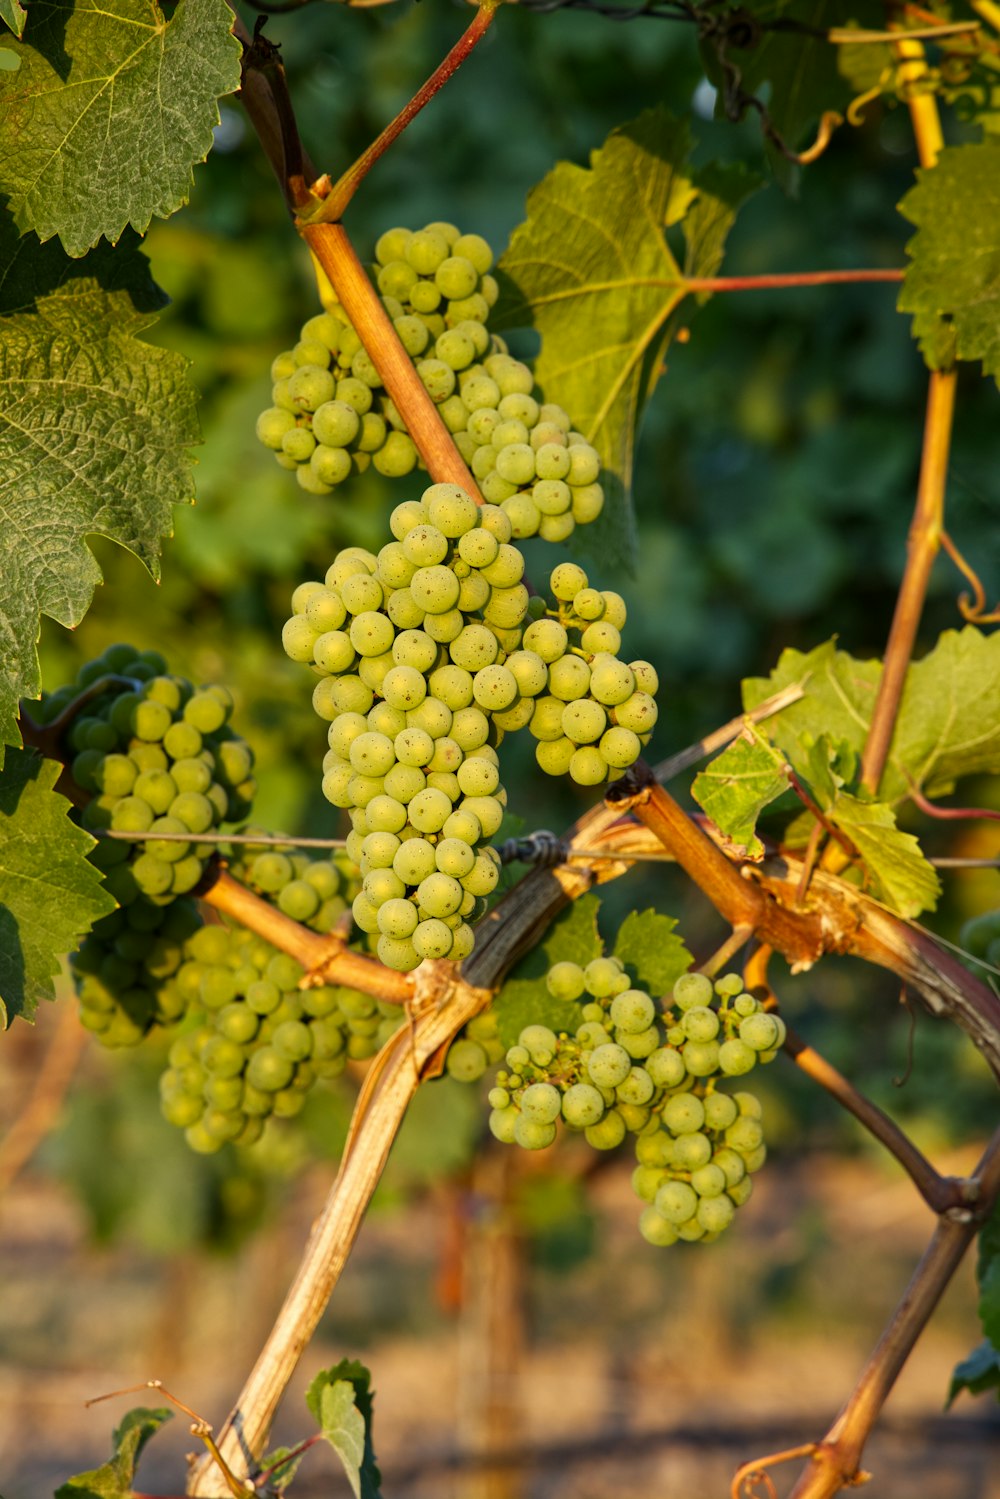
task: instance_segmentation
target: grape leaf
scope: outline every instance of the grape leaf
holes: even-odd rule
[[[320,1372],[311,1383],[306,1394],[307,1406],[319,1424],[323,1435],[340,1457],[356,1499],[380,1499],[381,1476],[376,1463],[372,1443],[373,1393],[370,1389],[371,1374],[361,1362],[345,1359],[331,1369]]]
[[[691,143],[688,129],[662,109],[653,109],[614,131],[592,155],[589,169],[561,161],[528,196],[526,222],[516,229],[498,265],[504,293],[492,319],[498,328],[531,325],[543,336],[534,373],[547,399],[560,402],[601,455],[607,500],[601,520],[587,529],[585,541],[613,561],[633,558],[636,532],[629,498],[639,420],[657,379],[674,312],[685,295],[685,277],[667,241],[666,226],[681,221],[702,195],[708,200],[689,246],[687,274],[704,275],[703,263],[715,269],[739,199],[750,189],[747,177],[707,173],[701,187],[685,166]]]
[[[643,913],[630,912],[617,933],[614,953],[635,975],[638,985],[655,997],[669,992],[678,978],[690,967],[693,960],[681,938],[675,934],[676,919],[647,908]]]
[[[1000,1398],[1000,1351],[989,1340],[985,1340],[954,1368],[945,1408],[951,1406],[958,1394],[965,1390],[972,1394],[978,1394],[992,1389],[997,1391]]]
[[[756,859],[763,857],[764,847],[754,832],[761,810],[788,790],[789,782],[784,767],[785,759],[754,725],[747,723],[737,738],[696,777],[690,793],[723,834],[749,858]]]
[[[54,1499],[131,1499],[136,1468],[143,1449],[150,1438],[168,1421],[172,1419],[172,1411],[164,1408],[152,1409],[139,1407],[128,1412],[113,1435],[114,1456],[99,1468],[72,1477],[56,1490]]]
[[[977,1277],[979,1285],[979,1314],[985,1336],[994,1347],[1000,1347],[1000,1205],[994,1204],[991,1214],[980,1231],[977,1267]]]
[[[9,755],[0,779],[0,1029],[6,1029],[13,1017],[32,1018],[39,1000],[54,998],[53,975],[59,972],[59,956],[75,949],[96,920],[115,909],[115,901],[104,889],[99,872],[85,858],[95,839],[68,819],[70,803],[53,789],[62,767],[31,751],[16,751]]]
[[[548,992],[545,981],[549,968],[559,961],[571,961],[583,966],[603,953],[603,944],[596,924],[601,901],[594,895],[587,895],[572,903],[549,927],[544,938],[514,969],[497,996],[494,1005],[500,1038],[506,1048],[515,1045],[522,1029],[529,1024],[545,1024],[557,1033],[561,1031],[575,1032],[580,1020],[579,1002],[554,999]]]
[[[1000,237],[1000,143],[990,138],[980,143],[945,148],[934,167],[917,171],[917,183],[900,202],[900,212],[919,229],[906,248],[911,260],[899,296],[899,309],[913,314],[913,331],[928,365],[934,369],[946,368],[955,360],[981,360],[984,372],[1000,381],[1000,259],[995,250]]]
[[[34,230],[44,242],[58,233],[68,254],[80,256],[103,236],[116,243],[128,224],[143,232],[153,216],[167,217],[188,200],[193,178],[193,165],[207,156],[219,118],[217,99],[239,88],[241,47],[231,32],[233,13],[224,0],[179,0],[168,15],[149,0],[51,0],[35,7],[27,40],[13,45],[23,64],[17,72],[0,75],[0,192],[7,194],[20,231]]]
[[[0,18],[19,38],[22,34],[27,16],[27,12],[19,0],[0,0]]]
[[[915,837],[898,829],[891,809],[883,803],[863,801],[841,790],[829,808],[824,809],[829,820],[847,836],[858,850],[867,871],[873,878],[876,896],[906,917],[914,917],[922,911],[935,908],[941,887],[937,873],[925,858]]]
[[[1000,771],[1000,632],[987,635],[969,625],[959,631],[944,631],[931,651],[921,660],[909,666],[889,757],[878,790],[878,800],[893,807],[907,798],[911,785],[933,794],[949,790],[959,776]],[[805,654],[792,650],[784,651],[770,677],[743,680],[743,702],[748,711],[785,685],[804,681],[806,696],[768,720],[768,736],[807,778],[810,748],[823,734],[860,754],[864,746],[881,671],[879,661],[859,661],[838,650],[832,640]]]
[[[104,535],[135,552],[156,577],[160,537],[170,533],[171,506],[194,498],[190,464],[184,449],[200,441],[187,362],[177,354],[145,345],[137,337],[164,302],[132,237],[116,250],[103,245],[79,262],[69,259],[55,242],[41,247],[32,235],[19,239],[9,217],[0,216],[0,595],[0,634],[5,665],[0,677],[0,745],[19,742],[15,721],[18,696],[37,697],[40,685],[35,645],[41,612],[70,627],[84,616],[101,573],[84,539],[90,533]]]

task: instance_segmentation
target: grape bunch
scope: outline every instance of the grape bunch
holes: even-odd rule
[[[523,1028],[489,1094],[491,1132],[501,1141],[540,1150],[554,1143],[558,1124],[583,1135],[595,1149],[614,1149],[629,1132],[637,1136],[633,1188],[646,1205],[640,1218],[640,1232],[653,1245],[715,1238],[732,1220],[736,1210],[751,1194],[751,1176],[765,1161],[760,1103],[752,1093],[718,1091],[720,1079],[741,1077],[775,1056],[786,1034],[783,1022],[745,991],[739,975],[728,975],[714,985],[702,974],[685,974],[675,983],[669,1005],[659,1006],[646,992],[633,986],[619,958],[604,956],[583,966],[559,961],[548,971],[547,988],[557,1000],[581,1000],[581,1021],[572,1037],[536,1023]]]
[[[291,1118],[300,1111],[309,1089],[318,1079],[339,1077],[350,1058],[370,1057],[401,1022],[400,1006],[381,1006],[368,996],[335,986],[300,989],[303,970],[295,960],[241,927],[204,926],[186,942],[184,960],[172,981],[191,1011],[200,1013],[200,1024],[181,1033],[172,1043],[160,1085],[162,1111],[169,1122],[184,1129],[189,1146],[200,1153],[212,1153],[231,1141],[242,1146],[255,1143],[268,1117]]]
[[[167,1026],[182,1019],[187,1003],[169,981],[184,961],[184,943],[203,923],[195,902],[183,897],[163,906],[138,894],[130,903],[99,919],[69,962],[79,1001],[81,1023],[104,1047],[115,1048],[137,1045],[154,1026]]]
[[[330,932],[347,911],[359,887],[358,867],[345,852],[337,851],[327,860],[312,859],[287,845],[243,843],[233,845],[227,856],[229,872],[243,884],[269,901],[290,918],[324,934]],[[247,828],[244,833],[252,837],[258,830]]]
[[[491,247],[478,235],[462,235],[453,224],[433,223],[418,231],[391,229],[377,241],[375,277],[383,301],[404,346],[487,502],[503,505],[516,539],[536,535],[558,542],[600,514],[604,501],[598,454],[558,405],[537,400],[530,367],[510,356],[505,343],[484,327],[497,294]],[[295,348],[278,355],[272,365],[272,406],[258,417],[257,436],[308,492],[324,494],[370,464],[387,477],[402,477],[423,464],[358,334],[323,277],[325,312],[305,322]]]
[[[499,857],[487,844],[500,827],[505,801],[496,755],[505,713],[520,697],[516,649],[528,604],[521,553],[510,544],[510,523],[497,507],[479,507],[455,485],[437,484],[426,490],[421,501],[397,505],[389,522],[395,539],[374,555],[357,547],[341,551],[322,582],[304,583],[293,594],[293,614],[283,628],[283,644],[292,659],[312,664],[321,677],[312,697],[316,712],[330,723],[322,791],[333,804],[349,811],[352,827],[347,850],[362,868],[362,889],[353,902],[354,920],[376,943],[377,956],[388,966],[407,972],[425,958],[464,958],[473,948],[471,925],[499,880]]]
[[[228,726],[233,704],[227,689],[215,685],[197,690],[184,678],[166,673],[166,663],[155,653],[138,654],[126,646],[114,646],[78,673],[76,691],[112,672],[131,681],[131,686],[110,685],[72,722],[67,739],[74,753],[69,766],[75,784],[91,796],[80,818],[87,830],[149,834],[137,840],[100,839],[89,858],[104,874],[106,886],[123,907],[141,895],[154,904],[165,904],[195,889],[215,848],[211,843],[187,842],[184,835],[205,833],[247,815],[255,789],[252,751]]]
[[[536,761],[549,775],[569,774],[578,784],[590,786],[618,776],[637,760],[657,721],[657,673],[649,662],[638,660],[627,664],[618,658],[627,606],[618,594],[591,588],[583,568],[567,562],[554,568],[550,582],[557,606],[534,619],[523,634],[523,647],[545,663],[546,681],[536,697],[527,723],[531,734],[537,739]]]
[[[466,1024],[451,1043],[445,1058],[445,1070],[449,1076],[460,1082],[469,1083],[477,1082],[484,1075],[488,1068],[501,1060],[504,1055],[504,1047],[499,1038],[498,1022],[493,1008],[489,1007]]]

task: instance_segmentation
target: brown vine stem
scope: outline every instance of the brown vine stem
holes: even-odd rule
[[[904,269],[860,269],[849,270],[767,274],[737,277],[690,278],[685,280],[686,291],[720,293],[859,283],[901,282],[905,274]]]
[[[414,985],[409,976],[387,968],[376,959],[351,951],[339,937],[315,933],[290,918],[235,879],[226,871],[221,869],[210,888],[197,897],[295,958],[307,971],[313,982],[343,984],[392,1003],[404,1003],[413,997]]]
[[[487,0],[479,6],[476,15],[466,30],[432,74],[403,109],[331,188],[323,202],[322,219],[328,222],[339,220],[366,175],[393,142],[453,75],[482,39],[494,19],[500,0]]]
[[[389,394],[406,421],[407,428],[433,481],[456,483],[481,504],[478,487],[421,380],[342,225],[331,223],[314,224],[298,223],[298,229],[325,272],[378,371]]]
[[[972,1179],[980,1188],[976,1211],[966,1209],[960,1219],[950,1215],[940,1220],[932,1239],[880,1340],[873,1351],[849,1399],[793,1490],[790,1499],[829,1499],[855,1479],[864,1445],[885,1401],[940,1298],[1000,1192],[1000,1130],[990,1142]]]
[[[875,794],[888,756],[903,688],[924,604],[931,569],[939,551],[944,523],[944,500],[956,394],[956,370],[933,371],[930,376],[918,492],[907,544],[907,560],[892,622],[872,718],[862,758],[861,785]],[[901,37],[893,46],[901,65],[899,72],[901,90],[907,98],[921,165],[932,169],[943,146],[940,118],[933,94],[918,91],[928,71],[921,42]]]

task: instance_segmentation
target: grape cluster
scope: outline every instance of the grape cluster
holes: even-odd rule
[[[211,924],[196,932],[186,943],[184,959],[172,982],[190,1010],[200,1012],[201,1023],[178,1036],[171,1046],[160,1086],[162,1111],[169,1122],[184,1129],[189,1146],[201,1153],[212,1153],[228,1142],[249,1146],[259,1138],[267,1117],[291,1118],[299,1112],[314,1081],[341,1075],[349,1059],[370,1057],[402,1021],[399,1006],[382,1006],[365,994],[334,986],[299,989],[304,970],[295,960],[243,928]]]
[[[322,582],[304,583],[293,594],[293,615],[283,628],[283,645],[292,659],[312,664],[322,678],[312,695],[315,709],[330,725],[322,788],[329,801],[351,813],[348,851],[363,871],[362,889],[352,904],[355,922],[376,940],[377,955],[386,965],[406,972],[425,958],[464,958],[473,948],[471,925],[499,880],[499,856],[486,844],[499,829],[505,803],[496,754],[505,714],[520,697],[516,650],[528,602],[521,552],[509,544],[510,524],[497,507],[480,508],[455,485],[437,484],[426,490],[421,501],[397,505],[389,522],[395,539],[374,555],[357,547],[341,552]]]
[[[557,604],[532,622],[524,632],[523,647],[544,662],[546,679],[535,698],[527,727],[537,740],[536,761],[550,775],[568,774],[579,784],[590,786],[618,776],[637,760],[657,721],[657,673],[649,662],[638,660],[627,664],[618,658],[627,608],[619,594],[590,587],[583,568],[567,562],[556,567],[549,582]]]
[[[182,897],[167,905],[157,904],[139,894],[132,901],[98,920],[70,961],[79,1001],[81,1023],[104,1047],[115,1048],[137,1045],[155,1025],[167,1026],[183,1018],[187,1002],[168,982],[184,961],[184,944],[203,922],[194,901]]]
[[[490,1130],[499,1140],[542,1150],[555,1141],[558,1123],[582,1134],[595,1149],[614,1149],[629,1132],[637,1136],[633,1188],[645,1204],[639,1229],[650,1244],[667,1245],[682,1240],[711,1240],[731,1222],[736,1209],[751,1195],[750,1176],[765,1160],[760,1103],[750,1092],[719,1092],[721,1078],[742,1076],[775,1056],[786,1032],[779,1016],[764,1011],[735,974],[713,983],[702,974],[685,974],[674,986],[670,1005],[660,1007],[645,991],[633,987],[620,959],[600,956],[583,967],[571,962],[556,963],[547,976],[547,988],[557,1000],[581,1000],[581,1021],[573,1036],[536,1023],[523,1028],[490,1092]]]
[[[599,456],[560,406],[536,399],[530,367],[511,357],[503,340],[488,333],[485,324],[497,294],[491,247],[478,235],[463,235],[451,224],[433,223],[418,231],[391,229],[377,241],[375,277],[385,307],[428,392],[488,502],[503,505],[516,539],[536,535],[558,542],[600,514],[604,501]],[[326,312],[305,322],[296,348],[278,355],[272,366],[272,405],[257,419],[257,436],[308,492],[324,494],[370,464],[387,477],[403,477],[420,464],[417,450],[347,314],[328,287],[323,297]]]
[[[185,678],[166,674],[166,662],[154,652],[139,654],[126,646],[114,646],[78,673],[77,689],[111,672],[131,680],[131,687],[111,686],[90,703],[69,729],[70,771],[76,784],[91,795],[80,820],[92,833],[107,830],[149,835],[136,841],[101,839],[89,857],[104,874],[106,886],[122,906],[129,906],[140,894],[154,904],[166,904],[196,887],[215,848],[211,843],[187,842],[183,834],[202,834],[247,814],[255,789],[252,751],[227,725],[233,707],[230,693],[218,685],[196,690]]]

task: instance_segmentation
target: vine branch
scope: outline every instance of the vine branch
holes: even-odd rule
[[[971,1180],[979,1188],[975,1211],[967,1209],[960,1220],[951,1215],[942,1218],[895,1311],[864,1368],[854,1390],[822,1442],[816,1446],[810,1466],[804,1471],[789,1499],[830,1499],[845,1485],[855,1481],[864,1445],[889,1393],[950,1280],[1000,1192],[1000,1130],[990,1142]]]

